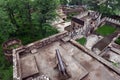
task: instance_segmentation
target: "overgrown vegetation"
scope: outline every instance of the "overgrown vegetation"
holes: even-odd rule
[[[54,19],[55,19],[55,18],[57,14],[56,15],[56,10],[58,6],[59,2],[59,0],[1,0],[0,3],[0,14],[1,12],[0,17],[1,20],[0,25],[0,39],[1,41],[5,41],[7,39],[11,37],[17,37],[15,36],[19,37],[17,36],[21,37],[19,38],[23,37],[23,36],[28,38],[28,39],[32,38],[30,39],[35,39],[37,37],[41,38],[45,37],[44,24],[49,24],[50,21]]]
[[[2,48],[1,46],[3,42],[10,38],[17,38],[23,41],[21,42],[25,45],[29,43],[33,42],[37,40],[39,40],[54,34],[58,33],[57,29],[53,28],[50,24],[49,22],[52,20],[54,20],[57,14],[56,15],[56,10],[58,6],[59,2],[59,0],[0,0],[0,20],[1,18],[0,25],[0,80],[13,80],[13,68],[11,64],[6,60],[2,50]],[[16,45],[14,46],[10,46],[10,48],[14,48],[17,47]]]
[[[82,37],[84,38],[82,38],[75,40],[81,44],[81,45],[85,45],[86,42],[86,38]]]
[[[21,45],[15,44],[7,47],[9,48],[7,49],[14,49],[19,47]]]
[[[11,64],[6,60],[4,55],[2,51],[2,47],[0,45],[0,80],[13,80],[13,75],[12,77],[13,73],[13,68]]]
[[[114,14],[118,15],[119,14],[120,16],[119,8],[120,10],[120,0],[91,0],[93,1],[89,0],[60,0],[63,5],[67,4],[68,5],[82,5],[89,10],[89,9],[97,11],[104,14],[111,15],[116,15]]]
[[[114,66],[119,68],[120,64],[119,66],[119,63],[112,62],[112,63]]]
[[[11,37],[17,38],[21,40],[23,45],[25,45],[32,42],[39,40],[52,35],[58,33],[58,30],[50,25],[46,23],[46,24],[41,25],[45,27],[43,27],[44,35],[45,36],[41,35],[41,32],[40,31],[36,31],[33,35],[27,34],[23,34],[19,35],[15,34],[12,34]]]
[[[106,24],[104,25],[99,27],[96,31],[96,33],[102,35],[102,36],[106,36],[111,34],[115,32],[116,28],[110,25]]]
[[[115,41],[115,43],[119,44],[120,46],[120,37],[118,37]]]

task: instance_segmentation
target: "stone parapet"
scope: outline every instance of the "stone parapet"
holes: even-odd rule
[[[61,39],[69,34],[67,33],[69,32],[65,31],[60,33],[59,33],[49,37],[43,39],[35,42],[33,43],[31,43],[23,47],[24,49],[25,47],[25,51],[30,52],[31,50],[41,48],[51,43]]]

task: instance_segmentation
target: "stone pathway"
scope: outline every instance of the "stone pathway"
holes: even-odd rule
[[[95,44],[103,37],[100,37],[96,35],[91,35],[87,37],[87,43],[86,41],[85,47],[91,50],[94,44]]]

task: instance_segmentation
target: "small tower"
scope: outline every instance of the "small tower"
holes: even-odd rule
[[[12,54],[12,50],[21,46],[22,46],[21,40],[17,39],[13,38],[15,39],[10,39],[2,44],[3,51],[6,58],[11,64],[12,62],[13,57]]]

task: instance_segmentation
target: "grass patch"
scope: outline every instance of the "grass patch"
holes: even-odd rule
[[[120,37],[118,37],[115,41],[115,43],[120,45]]]
[[[97,33],[103,36],[107,36],[115,32],[116,28],[110,25],[105,24],[105,25],[102,26],[97,29],[96,32]]]
[[[115,67],[119,67],[119,63],[112,62],[112,63]]]
[[[84,38],[82,38],[75,40],[82,45],[85,45],[86,41],[87,41],[86,38],[82,37]]]
[[[21,45],[17,44],[13,44],[15,45],[8,46],[8,49],[14,49],[19,47]]]

